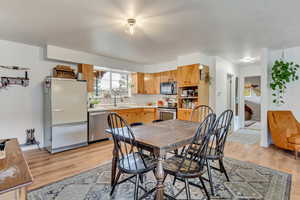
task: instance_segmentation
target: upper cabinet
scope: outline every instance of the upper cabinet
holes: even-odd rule
[[[132,73],[132,82],[133,86],[132,91],[134,94],[144,94],[144,73],[136,72],[138,73]]]
[[[177,70],[171,70],[169,71],[165,71],[160,73],[161,76],[160,81],[161,82],[173,82],[177,81]]]
[[[78,64],[78,71],[80,74],[81,72],[83,76],[83,80],[86,80],[87,82],[87,91],[89,92],[93,92],[94,90],[94,67],[93,65],[85,64]]]
[[[179,87],[196,86],[199,84],[200,77],[199,64],[195,64],[191,65],[181,66],[177,67],[177,83]]]
[[[160,73],[145,73],[144,76],[144,94],[160,94]]]
[[[167,71],[155,73],[142,73],[138,72],[136,73],[132,73],[132,80],[133,88],[132,90],[134,94],[160,94],[160,83],[165,82],[172,82],[177,81],[177,70],[169,70],[171,71]]]

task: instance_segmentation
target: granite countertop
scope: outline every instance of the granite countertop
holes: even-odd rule
[[[117,105],[116,107],[112,105],[99,105],[94,108],[89,108],[88,111],[89,112],[106,111],[115,110],[127,109],[142,108],[157,108],[157,106],[138,105],[134,104],[119,104],[121,105]]]

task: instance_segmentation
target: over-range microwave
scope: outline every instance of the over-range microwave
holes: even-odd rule
[[[177,89],[176,82],[164,82],[160,84],[160,94],[167,95],[176,95],[177,93]]]

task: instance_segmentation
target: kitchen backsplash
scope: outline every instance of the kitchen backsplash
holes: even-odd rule
[[[128,103],[142,105],[146,105],[147,103],[151,103],[155,105],[158,100],[164,100],[164,102],[166,98],[172,99],[172,100],[176,101],[176,95],[147,95],[137,94],[129,97],[124,97],[120,98],[120,97],[117,98],[117,102],[118,104],[123,103]],[[98,104],[113,104],[114,100],[113,98],[99,98],[101,99],[97,99],[101,102]]]

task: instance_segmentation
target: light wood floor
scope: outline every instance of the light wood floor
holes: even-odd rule
[[[31,190],[65,178],[96,167],[111,160],[112,154],[112,148],[113,146],[111,141],[104,141],[104,142],[92,144],[86,147],[81,148],[52,155],[45,151],[32,150],[24,153],[34,178],[34,183],[27,189]],[[227,144],[226,148],[226,156],[229,157],[244,161],[249,161],[264,166],[292,174],[292,181],[291,200],[300,200],[300,160],[295,160],[293,154],[276,148],[277,147],[272,146],[268,148],[263,148],[258,145],[244,145],[232,142]]]

